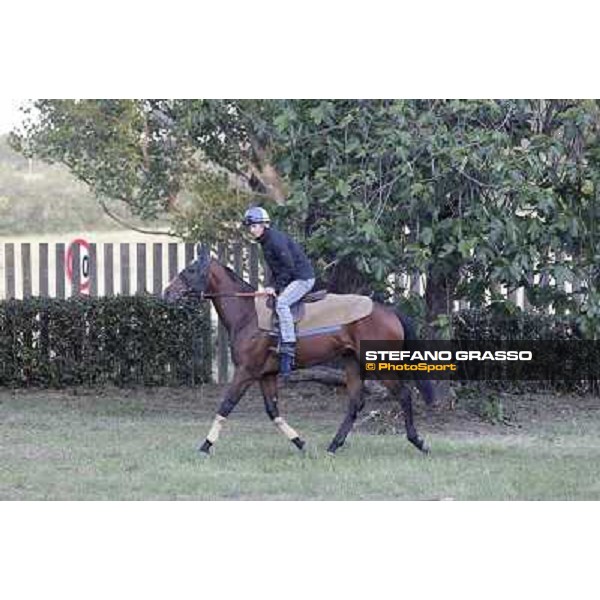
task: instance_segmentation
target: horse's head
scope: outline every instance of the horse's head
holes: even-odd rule
[[[209,247],[202,244],[197,244],[197,259],[184,268],[180,273],[169,282],[163,293],[164,299],[168,302],[175,302],[186,296],[193,295],[200,295],[205,291],[208,279],[208,273],[211,260]]]

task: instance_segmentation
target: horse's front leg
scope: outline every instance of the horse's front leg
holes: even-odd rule
[[[277,379],[275,374],[267,374],[260,380],[260,384],[263,395],[266,412],[277,428],[302,452],[305,448],[305,441],[299,435],[286,421],[279,413],[277,398]]]
[[[199,452],[203,455],[209,455],[211,447],[215,444],[219,436],[224,423],[243,395],[244,393],[254,380],[254,377],[243,367],[238,367],[235,371],[232,382],[227,389],[223,400],[214,419],[208,434],[205,440],[199,448]]]

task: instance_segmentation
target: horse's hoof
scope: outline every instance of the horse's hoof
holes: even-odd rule
[[[201,447],[197,447],[197,453],[200,459],[206,459],[211,458],[210,450],[206,450]]]
[[[294,445],[300,452],[304,452],[305,446],[306,446],[306,442],[299,437],[294,437],[291,441]]]

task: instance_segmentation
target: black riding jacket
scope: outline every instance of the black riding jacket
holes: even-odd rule
[[[315,277],[314,269],[301,247],[292,239],[281,231],[271,228],[266,228],[263,234],[258,240],[262,247],[265,260],[271,271],[275,289],[277,293],[281,292],[288,284],[297,279],[305,280]]]

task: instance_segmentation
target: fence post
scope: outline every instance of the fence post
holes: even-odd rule
[[[81,263],[80,246],[79,244],[73,244],[71,247],[71,265],[69,265],[71,269],[71,297],[78,297],[81,293],[80,287],[81,279],[81,274],[80,267]]]
[[[6,298],[15,298],[15,264],[14,243],[7,243],[5,246],[5,280]]]
[[[153,294],[159,298],[162,294],[163,284],[162,245],[161,243],[153,243]]]
[[[120,243],[120,256],[121,260],[120,271],[120,276],[121,286],[120,291],[121,295],[130,295],[130,268],[129,243]]]
[[[114,296],[114,260],[113,243],[106,243],[104,246],[104,292],[105,296]]]
[[[39,293],[41,297],[49,297],[49,272],[48,274],[49,266],[49,248],[48,243],[40,243],[39,248]]]
[[[137,243],[137,254],[136,258],[137,262],[137,287],[136,291],[138,294],[142,293],[146,293],[146,244],[142,243]]]
[[[194,245],[195,244],[187,242],[189,243],[185,243],[184,248],[185,262],[185,266],[189,265],[192,261],[193,263],[195,256]]]
[[[22,243],[21,246],[22,274],[23,298],[30,298],[32,295],[32,281],[31,258],[31,243]]]
[[[55,248],[56,254],[56,265],[55,269],[56,285],[56,297],[63,300],[66,296],[65,289],[65,243],[57,243]]]
[[[533,285],[534,281],[534,277],[533,273],[528,273],[526,277],[527,279],[528,285],[524,287],[523,288],[523,309],[526,310],[530,308],[531,308],[531,304],[528,299],[527,294],[527,290]]]
[[[168,263],[169,271],[168,276],[170,282],[178,273],[178,251],[177,243],[168,243]]]
[[[233,245],[233,259],[234,263],[233,268],[236,273],[244,280],[243,257],[243,249],[241,243],[237,240]]]
[[[417,295],[421,295],[421,275],[419,271],[416,270],[411,273],[410,279],[410,292]]]
[[[90,283],[89,290],[89,295],[92,297],[96,297],[98,294],[98,279],[97,275],[98,271],[97,264],[97,243],[91,243],[89,249],[89,279]]]

